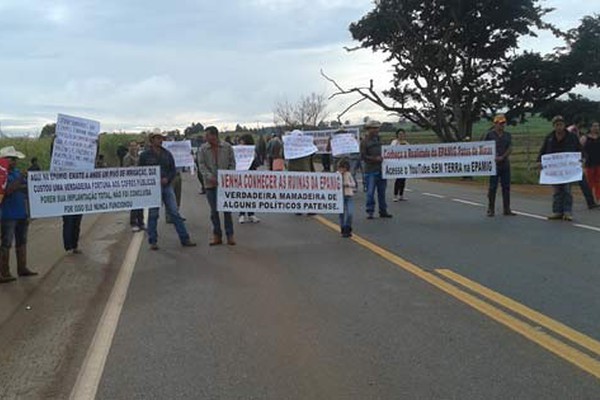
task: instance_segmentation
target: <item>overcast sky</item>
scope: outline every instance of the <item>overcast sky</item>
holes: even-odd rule
[[[220,128],[233,128],[236,123],[252,126],[273,124],[273,103],[283,99],[295,100],[301,95],[313,92],[330,94],[333,88],[318,75],[321,68],[345,85],[365,84],[371,76],[379,88],[384,89],[390,80],[389,67],[382,62],[383,57],[365,50],[349,53],[342,46],[354,46],[347,27],[373,7],[370,0],[170,0],[0,0],[0,121],[3,132],[9,134],[38,133],[43,125],[54,120],[59,112],[99,120],[105,131],[184,128],[193,121],[216,125]],[[558,9],[548,19],[563,28],[576,26],[581,16],[600,11],[600,0],[571,1],[549,0],[543,3]],[[357,109],[347,116],[354,124],[367,115],[381,119],[386,117],[370,106]],[[522,46],[542,51],[552,49],[555,43],[547,36],[535,41],[528,40]],[[332,119],[351,99],[329,104]],[[598,99],[597,93],[584,90],[585,94]]]

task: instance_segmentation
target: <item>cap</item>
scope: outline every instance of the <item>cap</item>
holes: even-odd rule
[[[499,114],[494,117],[493,122],[494,124],[499,123],[506,123],[507,121],[506,116],[503,114]]]
[[[552,118],[552,123],[553,125],[558,122],[562,122],[564,123],[565,121],[563,117],[564,116],[558,115]]]

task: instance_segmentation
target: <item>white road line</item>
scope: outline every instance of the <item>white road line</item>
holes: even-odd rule
[[[95,398],[107,358],[122,310],[144,236],[143,232],[134,234],[112,291],[103,313],[79,374],[70,396],[70,400],[91,400]]]
[[[464,204],[469,205],[480,207],[484,207],[484,205],[483,204],[469,201],[460,199],[452,199],[452,201]]]
[[[540,220],[547,220],[547,217],[542,216],[534,214],[526,213],[527,212],[514,211],[514,210],[512,211],[518,215],[532,218]]]
[[[405,189],[406,192],[413,192],[413,190],[411,189]]]
[[[573,224],[573,226],[577,227],[594,231],[599,232],[600,232],[600,228],[592,226],[580,224]]]
[[[432,197],[436,198],[443,199],[445,198],[445,196],[437,194],[429,193],[425,192],[421,194],[424,196]]]

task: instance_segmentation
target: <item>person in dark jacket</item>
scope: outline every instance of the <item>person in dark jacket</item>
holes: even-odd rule
[[[382,144],[380,139],[379,132],[381,125],[378,121],[370,120],[364,125],[368,135],[362,140],[360,148],[361,152],[361,157],[364,163],[364,174],[367,185],[367,198],[366,205],[367,219],[373,219],[373,214],[375,210],[375,192],[377,189],[377,195],[379,206],[379,214],[381,218],[390,218],[393,216],[387,212],[386,193],[387,181],[383,178],[382,171]]]
[[[498,114],[493,118],[494,128],[487,133],[484,139],[486,141],[494,141],[496,144],[496,154],[495,158],[496,166],[496,175],[490,176],[489,180],[487,216],[492,217],[495,215],[495,208],[496,194],[499,180],[502,188],[503,208],[503,215],[508,216],[515,216],[516,214],[511,210],[510,199],[511,168],[509,158],[512,151],[512,141],[511,134],[505,131],[506,117],[502,114]]]
[[[175,161],[171,153],[162,147],[162,143],[164,138],[161,133],[156,131],[150,135],[150,148],[142,153],[139,158],[139,166],[160,166],[160,173],[162,202],[165,206],[166,212],[172,219],[181,244],[183,247],[192,247],[197,245],[190,238],[183,219],[180,215],[177,207],[174,189],[172,183],[176,175]],[[158,238],[157,229],[160,208],[150,208],[149,213],[147,231],[151,250],[159,250],[157,242]]]
[[[563,116],[555,116],[552,120],[554,129],[545,139],[538,156],[538,162],[541,162],[542,155],[549,154],[567,152],[581,152],[582,148],[579,139],[575,134],[568,131]],[[573,200],[570,183],[562,184],[553,185],[553,214],[547,218],[551,220],[561,220],[572,221],[572,208]]]

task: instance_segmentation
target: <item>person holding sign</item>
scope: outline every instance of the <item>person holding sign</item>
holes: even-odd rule
[[[549,134],[546,137],[538,155],[538,163],[541,163],[542,156],[548,154],[570,152],[581,152],[581,145],[577,135],[567,131],[563,116],[555,116],[552,120],[554,130]],[[553,214],[548,217],[549,220],[561,220],[572,221],[572,208],[573,200],[571,190],[571,183],[562,183],[553,185]]]
[[[484,139],[486,141],[494,141],[496,144],[496,175],[490,176],[488,194],[488,203],[487,216],[492,217],[495,215],[495,205],[498,182],[500,181],[502,190],[503,206],[503,214],[506,216],[515,216],[516,214],[511,210],[510,201],[510,188],[511,174],[509,158],[512,151],[512,141],[511,134],[505,131],[506,121],[506,117],[502,114],[498,114],[493,118],[494,128],[487,133]]]
[[[193,247],[197,244],[192,242],[187,230],[183,219],[179,213],[176,202],[175,193],[172,184],[176,174],[175,162],[171,153],[162,147],[164,138],[162,133],[154,131],[150,136],[150,149],[146,150],[140,155],[139,162],[139,166],[160,166],[161,191],[162,199],[167,215],[170,215],[182,246],[187,247]],[[159,250],[157,242],[158,237],[157,228],[160,208],[151,208],[149,212],[147,232],[151,250]]]
[[[373,214],[375,210],[375,191],[377,190],[379,209],[379,214],[381,218],[390,218],[393,216],[387,212],[387,206],[385,196],[387,182],[382,175],[382,145],[379,134],[381,123],[374,120],[368,120],[364,126],[368,134],[361,143],[361,157],[365,164],[364,170],[364,174],[367,184],[367,200],[366,205],[367,219],[373,219]]]
[[[139,145],[137,141],[130,141],[127,154],[123,157],[122,166],[129,168],[138,166],[139,162]],[[130,225],[133,232],[138,232],[145,229],[143,209],[136,209],[130,211]]]
[[[217,208],[217,202],[218,170],[236,170],[236,165],[233,147],[229,143],[219,140],[217,127],[210,126],[205,129],[206,137],[206,143],[203,144],[198,153],[198,164],[203,176],[207,192],[206,194],[211,212],[211,221],[213,225],[213,238],[209,245],[213,246],[222,244],[222,232],[220,220]],[[235,245],[232,217],[231,212],[224,212],[224,225],[228,245]]]
[[[2,219],[0,224],[1,230],[0,263],[0,283],[6,283],[14,281],[16,278],[11,275],[9,266],[10,254],[10,249],[14,240],[16,244],[17,266],[17,272],[19,276],[34,276],[38,274],[32,271],[27,268],[27,237],[29,221],[27,213],[27,193],[26,188],[27,182],[25,177],[16,167],[17,159],[24,159],[25,155],[11,146],[0,149],[0,158],[9,160],[9,165],[6,190],[2,205]]]
[[[396,178],[394,184],[394,196],[393,201],[396,202],[400,201],[404,201],[404,193],[406,185],[406,178]],[[400,146],[409,144],[406,138],[406,131],[400,127],[396,132],[396,138],[391,142],[391,146]]]
[[[243,224],[247,222],[252,223],[260,223],[260,218],[256,217],[254,212],[240,212],[239,217],[239,223]],[[254,146],[254,140],[251,134],[244,134],[239,138],[238,145],[241,146]],[[259,157],[258,152],[256,147],[254,147],[254,156],[249,166],[248,170],[252,171],[257,170],[260,165]],[[236,159],[236,165],[238,164]]]

